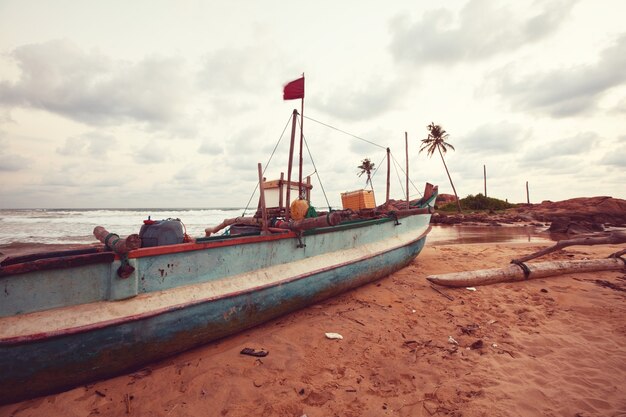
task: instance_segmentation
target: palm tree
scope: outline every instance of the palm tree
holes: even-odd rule
[[[455,150],[453,146],[445,141],[450,135],[439,125],[435,125],[433,121],[431,124],[427,126],[429,133],[427,138],[421,140],[422,144],[419,151],[420,153],[425,150],[427,150],[427,154],[430,158],[436,149],[439,152],[455,196],[459,213],[461,212],[461,208],[457,193],[445,162],[444,155],[447,152],[448,148]]]
[[[366,185],[369,183],[373,190],[373,186],[371,180],[371,172],[374,170],[375,164],[371,162],[372,161],[368,158],[364,158],[366,159],[362,160],[361,165],[357,167],[360,171],[358,175],[360,178],[363,174],[367,174]]]

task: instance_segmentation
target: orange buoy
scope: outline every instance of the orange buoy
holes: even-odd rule
[[[293,220],[301,220],[305,218],[308,210],[309,209],[309,205],[306,200],[299,199],[292,201],[290,208],[290,213]]]

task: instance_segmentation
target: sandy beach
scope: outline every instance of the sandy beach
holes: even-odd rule
[[[514,257],[536,251],[550,243],[496,243],[488,244],[428,245],[410,266],[379,281],[237,335],[154,364],[139,371],[58,394],[0,407],[1,416],[125,416],[372,416],[626,416],[626,274],[613,272],[572,275],[479,287],[475,290],[440,288],[441,293],[433,290],[425,277],[431,274],[504,266]],[[580,259],[605,256],[620,249],[616,246],[573,247],[551,255],[547,259]],[[239,354],[244,347],[268,350],[267,357],[257,358]],[[327,340],[325,332],[339,332],[344,340]]]

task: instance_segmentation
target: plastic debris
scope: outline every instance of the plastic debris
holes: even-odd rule
[[[267,351],[262,350],[256,351],[255,349],[249,348],[246,347],[240,351],[240,354],[252,356],[257,357],[264,357],[268,355],[270,353]]]
[[[459,345],[459,343],[451,336],[449,336],[448,339],[448,343],[453,344]]]
[[[343,339],[343,337],[342,335],[338,333],[334,333],[330,332],[331,333],[325,333],[326,338],[331,339],[335,339],[339,340]]]
[[[480,340],[477,340],[470,345],[471,350],[480,349],[483,347],[483,341],[479,339]]]
[[[476,291],[476,288],[474,287],[466,287],[467,290],[472,291]]]

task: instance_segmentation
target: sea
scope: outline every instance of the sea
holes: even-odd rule
[[[218,225],[225,219],[241,216],[244,212],[244,208],[207,208],[203,209],[0,209],[0,245],[15,243],[60,244],[71,244],[98,243],[93,234],[93,229],[97,226],[101,226],[110,232],[123,236],[139,232],[144,220],[149,218],[153,220],[174,219],[180,219],[184,225],[188,234],[193,237],[204,236],[204,231],[206,227]]]
[[[0,209],[0,246],[16,243],[25,244],[78,244],[97,243],[92,230],[97,226],[102,226],[110,232],[123,236],[139,232],[144,220],[180,219],[191,237],[203,237],[205,227],[218,225],[225,219],[252,213],[241,208],[149,209]],[[545,233],[545,229],[530,227],[461,226],[434,226],[428,238],[429,243],[447,244],[505,242],[536,242],[553,240]]]

